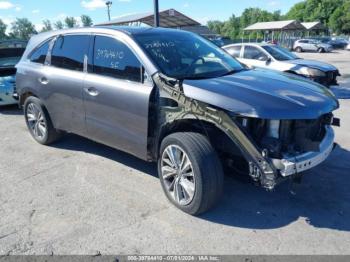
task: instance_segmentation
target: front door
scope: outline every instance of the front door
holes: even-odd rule
[[[148,125],[149,103],[150,95],[153,88],[152,84],[142,83],[142,74],[143,72],[141,64],[133,52],[127,45],[113,37],[96,35],[94,43],[94,48],[89,58],[91,66],[84,83],[84,89],[83,94],[86,113],[86,123],[89,137],[94,140],[133,154],[145,159],[147,156],[147,145]]]
[[[245,64],[251,66],[264,68],[267,67],[267,63],[268,57],[263,51],[254,46],[252,46],[246,45],[245,47],[244,45],[243,55],[241,61]]]

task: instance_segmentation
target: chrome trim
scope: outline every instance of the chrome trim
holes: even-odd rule
[[[334,131],[330,126],[326,126],[326,132],[325,137],[320,144],[320,150],[317,152],[309,152],[293,157],[289,157],[282,159],[271,159],[274,166],[279,170],[281,175],[284,177],[299,173],[312,168],[316,166],[325,160],[330,154],[333,148],[334,140]]]

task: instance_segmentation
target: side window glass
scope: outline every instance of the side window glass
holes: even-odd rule
[[[227,49],[228,53],[234,57],[239,58],[241,50],[241,46],[235,46],[231,47]]]
[[[30,57],[30,61],[33,62],[43,64],[45,63],[46,58],[49,48],[51,40],[48,40],[40,46],[32,53]]]
[[[119,41],[113,38],[102,36],[96,36],[95,40],[94,53],[94,59],[93,72],[97,74],[102,75],[110,76],[115,78],[133,81],[137,82],[141,82],[141,65],[138,59],[133,53],[126,45]]]
[[[251,46],[245,46],[244,53],[244,58],[249,59],[260,60],[262,61],[267,60],[267,56],[261,51],[255,47]]]
[[[51,65],[56,67],[78,71],[83,71],[84,60],[84,56],[88,54],[89,42],[90,36],[86,35],[66,35],[58,37],[52,50],[51,55]]]

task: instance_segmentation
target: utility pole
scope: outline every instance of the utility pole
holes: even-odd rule
[[[112,1],[107,1],[106,3],[108,15],[108,20],[110,21],[111,20],[110,11],[112,5]]]
[[[154,0],[154,27],[159,27],[159,5],[158,0]]]

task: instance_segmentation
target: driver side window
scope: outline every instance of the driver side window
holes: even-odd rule
[[[242,56],[246,59],[252,59],[256,60],[265,61],[268,59],[267,55],[262,52],[262,51],[255,47],[251,46],[245,46],[244,51],[244,55]]]

